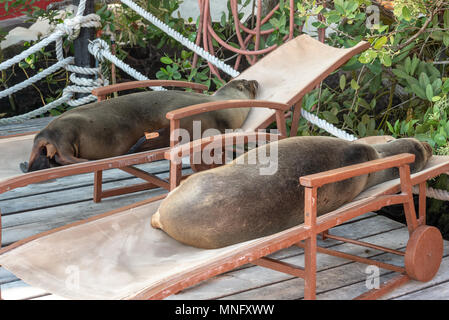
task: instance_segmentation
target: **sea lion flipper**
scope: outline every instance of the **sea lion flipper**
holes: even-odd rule
[[[160,222],[160,215],[158,210],[151,218],[151,226],[154,228],[158,229],[162,229],[162,226]]]
[[[137,142],[130,148],[126,154],[131,154],[137,152],[146,141],[146,136],[141,136],[143,137],[139,138]]]
[[[78,163],[87,162],[88,160],[86,159],[78,158],[74,156],[70,155],[62,155],[58,153],[56,153],[54,158],[57,163],[61,165],[66,165]]]
[[[138,140],[128,151],[126,154],[130,154],[134,153],[153,149],[160,148],[166,145],[169,138],[169,129],[164,127],[152,132],[145,132],[145,135]]]

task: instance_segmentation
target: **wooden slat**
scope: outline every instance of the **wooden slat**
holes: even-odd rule
[[[264,257],[259,259],[252,262],[253,264],[266,268],[285,273],[298,277],[304,278],[304,268],[282,261],[266,257]]]

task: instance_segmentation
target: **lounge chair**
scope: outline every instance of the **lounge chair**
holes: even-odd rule
[[[414,155],[402,154],[386,158],[298,178],[305,189],[305,210],[310,214],[303,224],[272,235],[218,249],[209,250],[196,248],[184,245],[171,238],[161,230],[153,229],[150,224],[151,216],[157,209],[164,195],[39,234],[17,242],[0,250],[0,264],[27,283],[63,297],[73,299],[161,299],[216,275],[233,269],[247,263],[251,263],[283,272],[305,279],[305,299],[315,299],[316,265],[316,253],[320,252],[372,265],[398,272],[398,276],[380,288],[364,294],[360,298],[376,298],[410,279],[429,281],[438,270],[443,255],[443,241],[437,228],[425,226],[425,186],[427,180],[449,170],[449,156],[434,156],[423,170],[410,176],[409,163],[414,162]],[[404,252],[331,235],[327,230],[366,213],[392,204],[404,204],[410,239]],[[363,192],[352,202],[322,216],[316,218],[316,198],[322,185],[381,170],[397,166],[400,171],[400,178],[377,185]],[[326,237],[404,256],[404,267],[393,265],[316,246],[316,237],[323,232]],[[299,246],[305,249],[305,264],[304,268],[266,257],[272,253],[292,246]],[[220,135],[199,140],[166,151],[166,157],[194,150],[195,145],[204,146],[217,140],[232,141]],[[411,190],[413,185],[419,185],[420,193],[419,216],[415,214]]]
[[[448,170],[449,162],[447,157],[434,157],[423,171],[410,176],[407,165],[414,160],[412,155],[399,155],[394,157],[321,174],[317,177],[301,177],[301,183],[306,186],[306,208],[310,209],[311,214],[304,224],[270,236],[215,250],[202,250],[180,244],[161,231],[151,228],[149,221],[164,195],[43,233],[17,242],[0,250],[0,264],[28,283],[68,298],[163,298],[207,278],[249,262],[306,278],[305,298],[315,298],[316,251],[347,257],[401,272],[401,277],[374,294],[378,294],[411,278],[424,280],[438,269],[439,237],[432,228],[424,225],[425,208],[422,204],[425,199],[425,184],[427,180]],[[327,46],[303,34],[286,43],[243,72],[238,78],[257,80],[261,86],[256,100],[215,102],[183,108],[166,114],[173,130],[178,127],[181,118],[197,113],[232,107],[253,107],[243,125],[244,132],[233,134],[235,138],[242,136],[247,138],[264,134],[254,132],[260,128],[264,128],[276,119],[281,138],[286,136],[284,114],[293,106],[292,134],[296,132],[302,97],[351,57],[367,48],[369,44],[363,41],[351,49],[338,49]],[[380,264],[370,260],[346,256],[316,246],[316,235],[349,219],[383,206],[404,203],[411,237],[410,247],[403,253],[385,248],[385,249],[406,256],[406,266],[402,268]],[[195,144],[202,147],[211,142],[212,137],[178,147],[174,140],[169,148],[44,170],[11,177],[0,182],[0,192],[48,179],[88,172],[95,172],[94,200],[98,201],[103,197],[161,186],[170,190],[181,181],[180,165],[171,161],[169,181],[163,181],[132,167],[132,165],[163,159],[168,159],[182,151],[193,152]],[[319,185],[329,177],[341,179],[358,174],[363,174],[393,166],[401,167],[401,178],[369,189],[352,202],[317,219],[312,204]],[[147,180],[145,184],[129,187],[125,190],[101,190],[101,171],[118,168]],[[300,245],[304,239],[306,263],[304,270],[265,257],[271,253],[293,245]],[[436,245],[429,248],[436,258],[429,270],[424,270],[418,258],[429,237]],[[420,219],[416,219],[411,200],[411,185],[420,184]],[[76,286],[67,286],[67,271],[71,266],[79,269],[80,281]],[[26,144],[25,136],[4,139],[4,146],[10,146],[10,139]],[[111,88],[97,90],[98,96],[105,96]],[[19,161],[27,160],[14,157],[14,147],[8,156]],[[144,86],[159,85],[154,82],[144,82]],[[267,133],[265,138],[272,139]],[[221,136],[213,139],[225,139]]]

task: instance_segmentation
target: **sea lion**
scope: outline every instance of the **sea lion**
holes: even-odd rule
[[[192,175],[171,192],[162,202],[158,210],[152,217],[151,223],[153,227],[161,229],[176,240],[192,246],[209,249],[222,247],[276,233],[304,222],[304,189],[299,183],[299,177],[351,165],[402,153],[411,153],[416,155],[415,162],[410,166],[413,173],[423,168],[433,153],[430,145],[412,138],[397,139],[384,144],[371,145],[346,141],[341,139],[329,137],[304,137],[287,138],[253,149],[226,165]],[[352,200],[365,189],[381,182],[397,178],[399,175],[397,167],[371,174],[356,177],[321,187],[318,191],[318,215],[331,211]],[[269,153],[273,144],[277,144],[278,160],[278,170],[272,175],[260,175],[260,164],[248,164],[248,158],[257,156],[258,149],[263,148],[262,154]]]
[[[234,80],[219,89],[212,95],[179,91],[152,91],[130,94],[111,99],[82,106],[67,112],[51,122],[41,131],[35,137],[29,161],[28,171],[38,170],[60,165],[70,164],[122,155],[131,152],[137,152],[165,147],[169,145],[169,120],[165,117],[167,112],[187,106],[213,101],[243,99],[254,99],[258,88],[258,83],[254,80]],[[211,128],[217,129],[222,132],[226,129],[236,129],[241,127],[248,113],[250,108],[236,108],[209,112],[183,119],[180,124],[182,128],[187,129],[192,137],[192,124],[195,119],[201,121],[201,131]],[[155,133],[156,138],[146,140],[141,138],[145,132]]]

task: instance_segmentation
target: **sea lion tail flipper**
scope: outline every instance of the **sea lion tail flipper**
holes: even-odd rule
[[[55,159],[58,164],[63,165],[67,165],[72,164],[85,162],[89,161],[89,160],[81,158],[78,158],[72,155],[68,154],[65,155],[59,152],[55,154]]]
[[[168,145],[169,133],[169,129],[165,127],[151,132],[145,132],[145,135],[138,139],[138,141],[130,148],[126,154],[130,154],[164,147]]]
[[[162,229],[162,226],[160,222],[160,215],[158,210],[151,218],[151,226],[154,228],[158,229]]]
[[[147,136],[142,136],[128,151],[126,154],[131,154],[137,152],[147,140],[146,137]]]

